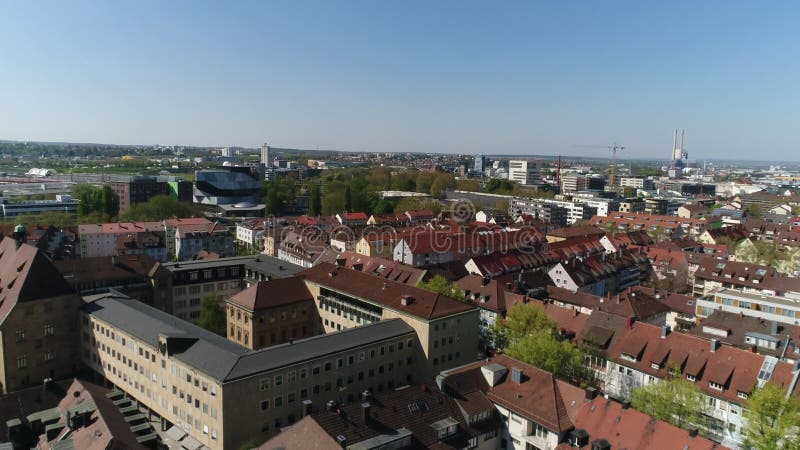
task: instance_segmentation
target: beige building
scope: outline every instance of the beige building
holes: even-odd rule
[[[233,296],[226,300],[226,334],[228,339],[250,349],[258,349],[316,335],[322,333],[319,316],[312,297],[301,278],[291,277],[283,279],[278,279],[268,282],[262,281]]]
[[[415,330],[420,343],[417,358],[424,361],[424,366],[417,367],[418,381],[432,380],[436,373],[448,367],[454,367],[474,361],[478,356],[479,346],[478,341],[480,314],[476,307],[433,292],[386,280],[364,273],[326,263],[322,263],[301,273],[316,303],[324,330],[330,332],[352,328],[388,319],[400,318]]]
[[[311,410],[322,408],[330,401],[347,402],[357,400],[364,390],[380,392],[413,382],[419,372],[416,354],[420,344],[413,329],[401,320],[389,320],[253,351],[132,299],[106,295],[88,299],[82,314],[82,359],[87,366],[138,402],[139,407],[161,418],[163,428],[178,427],[210,449],[236,448],[251,440],[262,442],[277,433],[281,427],[292,424]]]
[[[6,237],[0,241],[0,395],[34,385],[41,385],[46,378],[54,379],[62,378],[77,371],[79,338],[77,329],[78,311],[82,303],[80,297],[55,268],[50,260],[34,247]],[[20,240],[24,241],[24,229],[20,229]]]

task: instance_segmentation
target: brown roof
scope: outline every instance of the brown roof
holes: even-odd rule
[[[547,236],[560,237],[566,238],[575,237],[601,236],[605,234],[605,231],[592,225],[585,225],[581,226],[572,226],[560,228],[547,233]]]
[[[314,299],[302,278],[293,277],[275,279],[268,281],[261,281],[238,293],[228,299],[227,301],[252,311],[276,307],[304,301],[313,301]]]
[[[327,263],[321,263],[298,274],[307,281],[369,301],[374,302],[398,311],[403,311],[424,319],[434,319],[474,309],[474,306],[466,304],[440,294],[388,280],[383,280],[377,277]],[[400,303],[404,297],[410,298],[411,302],[405,306]]]
[[[279,434],[257,447],[258,450],[273,450],[277,449],[294,450],[306,449],[311,450],[341,450],[342,446],[333,438],[310,416],[306,416],[294,424],[286,428]]]
[[[661,338],[662,328],[644,323],[638,323],[633,327],[625,331],[608,352],[608,358],[621,365],[635,368],[639,371],[660,378],[666,378],[669,365],[679,368],[682,375],[690,374],[695,378],[694,382],[705,394],[739,404],[747,402],[737,396],[739,391],[749,393],[757,384],[757,377],[765,357],[742,349],[722,344],[712,351],[710,341],[683,333],[672,332]],[[784,361],[778,361],[769,381],[785,388],[790,384],[792,375],[790,364]],[[632,354],[644,344],[637,362],[620,359],[620,353]],[[664,352],[665,344],[667,349],[666,363],[655,370],[650,364]],[[709,381],[724,385],[723,389],[719,390],[709,387]]]
[[[83,258],[79,260],[61,260],[53,262],[58,272],[66,276],[70,282],[74,285],[103,281],[133,279],[145,279],[156,264],[156,260],[146,254],[134,254],[130,255],[107,256]]]
[[[456,397],[460,397],[478,390],[484,392],[489,400],[531,420],[559,434],[573,427],[572,419],[580,406],[580,400],[584,398],[585,392],[580,388],[558,380],[551,373],[501,354],[488,359],[457,368],[445,373],[444,383],[446,392]],[[490,364],[498,364],[504,367],[507,371],[494,386],[489,386],[481,372],[482,367]],[[522,376],[520,384],[512,381],[511,372],[513,368],[520,369]]]
[[[336,264],[342,266],[382,278],[410,285],[415,286],[422,280],[426,273],[426,270],[409,266],[383,258],[366,256],[361,254],[349,251],[345,251],[338,255],[336,260]]]
[[[369,399],[370,407],[370,419],[366,424],[363,417],[361,401],[339,405],[336,411],[327,411],[322,404],[316,407],[311,416],[329,436],[343,436],[346,440],[347,446],[384,434],[395,434],[399,428],[405,428],[412,433],[411,448],[440,449],[454,449],[467,448],[470,439],[499,426],[497,419],[491,417],[487,420],[471,425],[466,422],[454,399],[442,394],[436,386],[420,385],[410,386],[375,394]],[[438,421],[448,419],[457,422],[457,430],[455,435],[441,441],[432,425]]]
[[[630,408],[625,408],[619,403],[598,396],[589,403],[583,404],[575,419],[575,428],[586,431],[589,437],[588,444],[579,448],[589,449],[594,441],[601,439],[608,441],[612,449],[630,449],[671,450],[675,449],[696,450],[727,449],[706,438],[697,436],[691,437],[689,432]],[[567,450],[576,448],[563,443],[556,447],[557,450]]]
[[[27,244],[23,244],[17,248],[16,243],[12,238],[7,237],[0,240],[0,324],[4,321],[7,315],[17,303],[55,297],[74,293],[73,288],[64,279],[50,260],[34,247]]]
[[[664,291],[659,291],[653,288],[641,286],[633,286],[630,291],[636,292],[640,295],[647,295],[655,298],[665,305],[671,311],[694,316],[696,311],[693,297],[687,295]]]

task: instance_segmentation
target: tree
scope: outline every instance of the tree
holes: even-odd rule
[[[435,198],[439,198],[442,196],[442,192],[446,190],[453,189],[456,187],[456,181],[454,177],[450,174],[438,174],[432,184],[429,192],[431,196]]]
[[[126,211],[122,215],[122,219],[130,221],[158,221],[165,218],[176,217],[197,217],[201,214],[198,206],[190,202],[182,202],[171,196],[163,194],[155,196],[143,203],[135,203]]]
[[[457,190],[473,192],[480,192],[481,188],[480,182],[476,180],[456,180],[456,188]]]
[[[309,208],[309,215],[313,216],[317,216],[321,214],[322,208],[322,201],[320,189],[318,184],[314,183],[311,187],[310,191]]]
[[[406,211],[419,210],[432,210],[436,214],[441,210],[441,206],[439,202],[430,198],[420,197],[405,197],[396,204],[395,213],[402,213]]]
[[[443,275],[437,275],[426,281],[421,281],[418,285],[418,287],[423,289],[441,294],[463,302],[467,302],[466,296],[463,290],[453,283],[449,282]]]
[[[702,428],[704,421],[704,415],[706,407],[704,395],[695,384],[678,377],[673,377],[634,389],[631,394],[631,405],[636,409],[657,419],[665,421],[681,428],[694,427]]]
[[[79,200],[78,213],[81,217],[89,215],[93,213],[97,213],[103,216],[108,220],[117,215],[119,211],[119,198],[109,186],[93,186],[86,183],[79,183],[73,187],[73,197]]]
[[[800,449],[800,402],[793,397],[786,398],[784,390],[777,385],[769,383],[753,391],[747,403],[747,408],[744,412],[744,416],[747,420],[743,428],[746,447],[758,450],[771,450],[775,449],[790,450]]]
[[[559,378],[580,382],[585,381],[588,376],[588,371],[585,365],[585,355],[577,346],[565,340],[558,340],[550,330],[537,330],[513,341],[505,350],[505,354],[552,373]]]
[[[488,329],[489,340],[493,347],[506,353],[510,356],[551,372],[557,377],[586,385],[593,383],[593,376],[585,365],[586,353],[583,349],[566,340],[562,340],[558,332],[556,323],[548,317],[540,305],[517,303],[509,309],[505,319],[495,321]]]
[[[200,316],[193,321],[194,324],[214,333],[221,335],[225,335],[226,319],[225,311],[220,305],[218,301],[214,295],[207,295],[202,297],[201,302]]]

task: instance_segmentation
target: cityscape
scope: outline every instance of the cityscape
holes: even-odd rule
[[[795,4],[774,5],[774,10],[738,2],[695,5],[488,3],[319,3],[30,4],[8,1],[0,25],[0,56],[15,69],[0,72],[8,93],[0,120],[0,449],[335,450],[800,449],[800,163],[791,77],[798,63],[777,61],[772,55],[796,50]],[[726,70],[745,54],[765,72]],[[624,68],[614,76],[585,71],[609,56],[601,70]],[[738,33],[749,23],[762,32],[758,37]],[[664,57],[676,61],[664,75]]]

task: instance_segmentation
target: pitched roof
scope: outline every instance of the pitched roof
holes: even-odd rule
[[[665,450],[679,449],[690,450],[722,449],[726,448],[706,438],[697,436],[693,437],[687,431],[663,421],[657,420],[645,414],[630,408],[624,408],[622,404],[598,396],[589,403],[583,404],[574,421],[576,430],[583,430],[589,435],[588,444],[578,448],[587,449],[591,448],[593,442],[599,439],[604,439],[610,444],[612,449],[632,449]],[[557,450],[576,449],[565,442],[556,447]]]
[[[257,450],[296,449],[325,450],[341,450],[342,446],[321,427],[318,422],[309,415],[301,419],[297,422],[281,431],[278,435],[256,447]]]
[[[365,256],[361,254],[349,251],[340,253],[336,261],[337,265],[342,266],[382,278],[406,284],[411,286],[415,286],[422,280],[426,273],[426,270],[404,265],[397,262],[382,258]]]
[[[462,397],[479,391],[484,393],[487,399],[531,420],[559,434],[574,427],[572,420],[580,405],[580,401],[585,395],[584,390],[565,382],[556,379],[551,373],[507,356],[500,354],[488,359],[443,372],[444,378],[443,382],[445,392],[456,397]],[[481,370],[482,366],[500,366],[506,371],[493,387],[489,385]],[[521,383],[517,383],[512,380],[511,372],[513,368],[521,370]]]
[[[181,319],[132,299],[111,294],[88,297],[88,303],[83,306],[84,311],[143,341],[153,347],[158,347],[159,334],[185,339],[185,345],[173,352],[172,357],[221,382],[227,382],[311,359],[357,347],[370,340],[379,341],[414,333],[413,329],[400,319],[389,319],[353,328],[298,340],[288,343],[252,351],[225,338]]]
[[[238,293],[230,297],[226,301],[253,311],[287,305],[289,304],[314,300],[305,283],[301,278],[295,277],[289,277],[285,278],[279,278],[268,281],[261,281]]]
[[[384,280],[377,277],[353,270],[326,263],[321,263],[298,274],[307,281],[390,308],[397,311],[402,311],[421,318],[430,320],[454,314],[473,310],[474,306],[466,304],[440,294],[388,280]],[[406,306],[402,305],[403,297],[409,297],[413,300]]]
[[[759,373],[766,357],[745,350],[727,345],[722,345],[712,351],[710,341],[688,334],[673,332],[661,338],[662,328],[645,323],[638,323],[633,327],[625,330],[608,352],[608,359],[620,364],[659,378],[666,378],[670,366],[679,368],[681,375],[689,374],[695,377],[694,383],[705,394],[743,405],[746,401],[738,397],[738,392],[750,393],[757,384]],[[783,361],[778,361],[775,368],[769,381],[786,388],[791,382],[791,365]],[[635,356],[632,352],[640,348],[637,362],[619,358],[622,352]],[[709,381],[724,385],[721,391],[709,386]],[[652,368],[651,363],[661,364],[658,369]]]
[[[67,295],[75,292],[56,269],[52,262],[40,252],[37,248],[27,244],[22,244],[17,248],[15,240],[6,236],[0,243],[0,322],[1,324],[17,303],[37,300]]]

